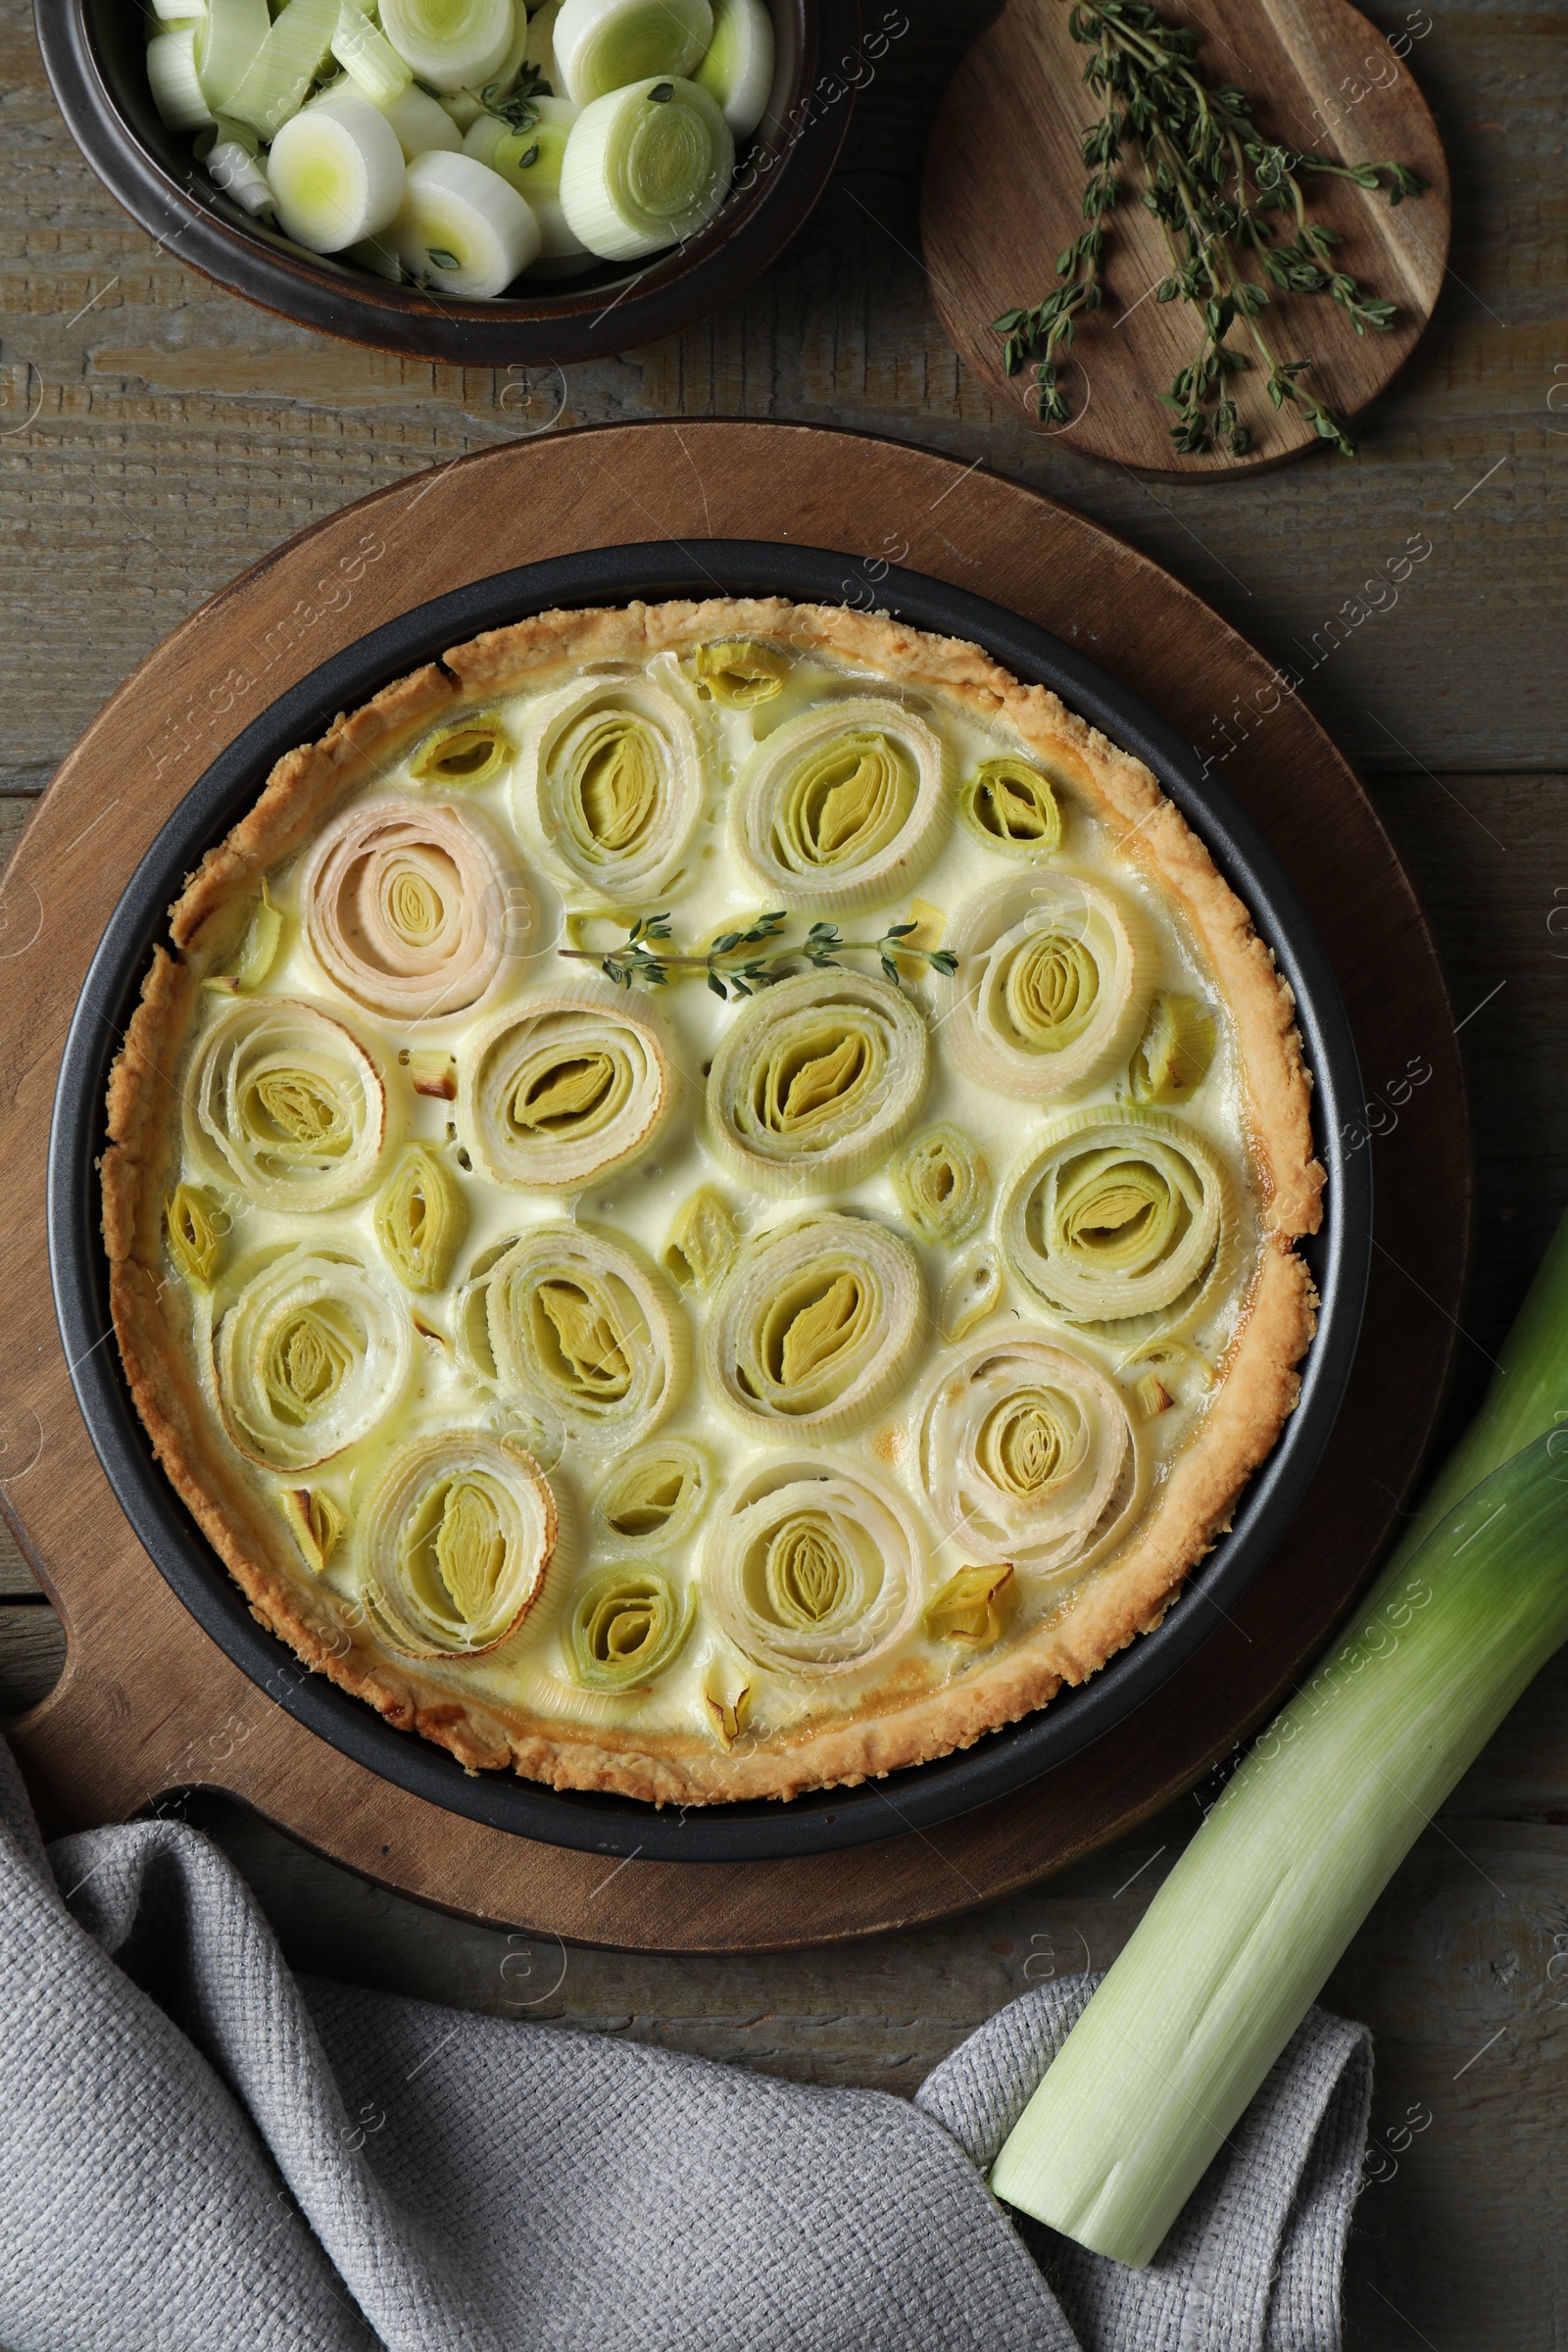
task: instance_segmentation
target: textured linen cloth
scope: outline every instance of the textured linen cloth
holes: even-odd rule
[[[929,2075],[912,2104],[883,2093],[805,2087],[593,2034],[488,2018],[292,1977],[247,1886],[213,1842],[176,1821],[108,1828],[43,1847],[10,1753],[0,1742],[0,2342],[11,2352],[1334,2352],[1341,2269],[1371,2097],[1367,2032],[1313,2011],[1149,2270],[1124,2270],[1028,2223],[1020,2235],[982,2177],[1094,1986],[1087,1977],[1043,1986],[1009,2005]]]

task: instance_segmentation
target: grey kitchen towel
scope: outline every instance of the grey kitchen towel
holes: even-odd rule
[[[1371,2050],[1367,2032],[1313,2011],[1150,2269],[1127,2271],[1010,2217],[988,2193],[983,2174],[1094,1987],[1088,1977],[1043,1985],[1004,2009],[930,2074],[911,2103],[878,2092],[810,2088],[564,2028],[498,2020],[292,1976],[246,1885],[213,1841],[173,1820],[98,1830],[43,1847],[10,1752],[0,1742],[0,2344],[12,2352],[1300,2352],[1338,2347],[1340,2275],[1370,2103]]]

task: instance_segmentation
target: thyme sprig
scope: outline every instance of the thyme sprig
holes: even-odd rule
[[[553,85],[535,67],[524,66],[516,82],[503,95],[498,94],[495,83],[487,84],[478,97],[486,112],[501,119],[514,133],[520,133],[533,127],[541,120],[536,99],[553,95]]]
[[[1158,399],[1175,413],[1170,434],[1177,454],[1245,453],[1253,437],[1229,391],[1229,378],[1260,363],[1274,410],[1293,404],[1317,435],[1350,457],[1357,447],[1341,417],[1300,382],[1313,361],[1279,358],[1256,320],[1275,293],[1324,293],[1347,312],[1357,334],[1389,329],[1396,311],[1331,263],[1339,232],[1309,219],[1301,183],[1305,175],[1340,177],[1371,191],[1384,186],[1391,206],[1425,193],[1426,181],[1398,162],[1348,166],[1265,139],[1253,121],[1249,93],[1234,83],[1209,86],[1196,70],[1199,34],[1167,24],[1142,0],[1071,0],[1071,38],[1091,49],[1083,79],[1102,97],[1102,114],[1082,138],[1084,229],[1056,259],[1057,287],[1036,306],[1008,311],[994,320],[1008,376],[1035,363],[1037,412],[1044,421],[1065,424],[1071,411],[1057,371],[1081,321],[1103,304],[1106,221],[1119,203],[1135,196],[1159,222],[1172,266],[1155,298],[1191,305],[1200,330],[1192,358]],[[1228,339],[1240,322],[1256,359]]]
[[[803,942],[783,943],[778,937],[788,918],[785,910],[773,910],[757,917],[748,927],[720,933],[703,955],[661,952],[672,936],[668,912],[636,917],[622,946],[603,956],[593,950],[564,949],[559,952],[568,958],[590,961],[615,986],[660,989],[684,972],[703,972],[710,990],[722,1001],[745,998],[786,977],[803,962],[816,969],[837,968],[842,955],[876,954],[885,977],[896,986],[902,984],[897,956],[920,958],[941,974],[953,975],[958,962],[952,951],[922,949],[908,944],[915,922],[893,924],[875,941],[844,940],[836,923],[814,921]]]

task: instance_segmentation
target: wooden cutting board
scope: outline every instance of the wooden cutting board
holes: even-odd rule
[[[1012,308],[1037,305],[1056,285],[1055,257],[1080,233],[1086,171],[1079,155],[1102,102],[1082,81],[1089,51],[1069,34],[1067,0],[1011,0],[957,68],[930,134],[921,193],[921,230],[933,301],[961,359],[1039,427],[1083,453],[1173,477],[1228,477],[1276,464],[1316,445],[1316,436],[1293,407],[1277,414],[1256,367],[1231,380],[1252,448],[1240,457],[1176,457],[1158,396],[1194,353],[1197,319],[1185,303],[1160,304],[1153,291],[1172,267],[1162,227],[1141,204],[1124,200],[1110,216],[1106,244],[1106,303],[1081,324],[1061,379],[1072,419],[1063,426],[1039,426],[1030,365],[1012,378],[1002,372],[1002,341],[990,321]],[[1380,394],[1408,357],[1429,319],[1445,274],[1451,220],[1449,180],[1439,132],[1414,79],[1431,17],[1410,10],[1405,30],[1385,35],[1346,0],[1176,0],[1160,12],[1202,35],[1198,67],[1210,85],[1232,79],[1246,89],[1265,134],[1345,164],[1400,161],[1431,184],[1421,199],[1391,207],[1383,196],[1326,176],[1303,178],[1309,217],[1341,232],[1334,263],[1398,314],[1387,332],[1356,334],[1347,313],[1323,295],[1273,295],[1260,320],[1279,359],[1313,356],[1307,381],[1320,401],[1353,420]],[[1232,328],[1231,344],[1246,349],[1245,328]]]
[[[31,821],[0,891],[0,1158],[8,1188],[0,1250],[7,1345],[0,1352],[0,1496],[69,1631],[67,1671],[52,1695],[8,1730],[48,1833],[123,1819],[184,1786],[219,1788],[359,1874],[477,1920],[607,1946],[713,1951],[807,1945],[931,1918],[1023,1886],[1127,1831],[1194,1784],[1290,1690],[1363,1585],[1412,1481],[1444,1389],[1464,1271],[1470,1207],[1468,1134],[1453,1021],[1430,937],[1410,885],[1354,776],[1298,700],[1279,692],[1268,663],[1184,587],[1108,533],[1028,489],[904,445],[790,424],[688,421],[592,428],[488,450],[372,496],[286,544],[204,607],[146,660],[71,755]],[[130,873],[170,811],[221,749],[282,689],[373,628],[483,572],[592,547],[660,537],[791,540],[844,551],[847,582],[876,584],[890,559],[988,596],[1090,651],[1214,758],[1291,871],[1340,976],[1375,1110],[1363,1147],[1376,1152],[1379,1247],[1361,1350],[1339,1425],[1298,1522],[1253,1588],[1178,1677],[1114,1734],[1031,1788],[957,1822],[839,1855],[756,1865],[610,1862],[487,1829],[400,1790],[321,1742],[248,1681],[182,1609],[114,1502],[76,1408],[53,1313],[45,1244],[44,1168],[59,1050],[95,944]],[[1432,1074],[1414,1090],[1401,1075],[1418,1054]]]

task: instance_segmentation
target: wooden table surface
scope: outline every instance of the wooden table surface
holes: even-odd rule
[[[1568,1191],[1568,756],[1562,742],[1565,635],[1552,578],[1564,517],[1557,439],[1568,438],[1568,50],[1560,12],[1480,0],[1368,11],[1407,53],[1442,125],[1455,183],[1452,264],[1431,329],[1395,388],[1365,420],[1357,463],[1326,456],[1236,484],[1168,485],[1076,459],[964,374],[935,325],[917,258],[916,193],[924,131],[952,67],[989,17],[988,0],[906,0],[912,22],[876,70],[825,205],[784,264],[737,304],[676,340],[537,384],[387,359],[311,338],[209,287],[125,220],[80,161],[52,109],[22,0],[0,0],[5,94],[0,106],[0,490],[9,558],[0,573],[0,856],[78,731],[146,652],[202,600],[299,528],[377,485],[529,427],[645,416],[765,415],[851,425],[921,442],[1038,485],[1138,543],[1283,664],[1364,774],[1432,911],[1459,1016],[1479,1155],[1479,1228],[1450,1420],[1462,1422]],[[1557,2027],[1568,1949],[1568,1658],[1547,1670],[1418,1844],[1329,1985],[1326,2000],[1375,2030],[1377,2173],[1358,2206],[1348,2291],[1352,2348],[1546,2346],[1568,2335],[1568,2033]],[[499,2014],[575,2023],[813,2081],[906,2089],[972,2026],[1045,1974],[1112,1959],[1201,1814],[1201,1790],[1127,1843],[1023,1896],[924,1932],[791,1957],[677,1961],[523,1945],[371,1888],[216,1803],[199,1816],[248,1876],[298,1966]],[[15,1547],[0,1532],[0,1713],[39,1696],[59,1670],[59,1630]],[[1374,586],[1411,542],[1431,545],[1393,602]]]

